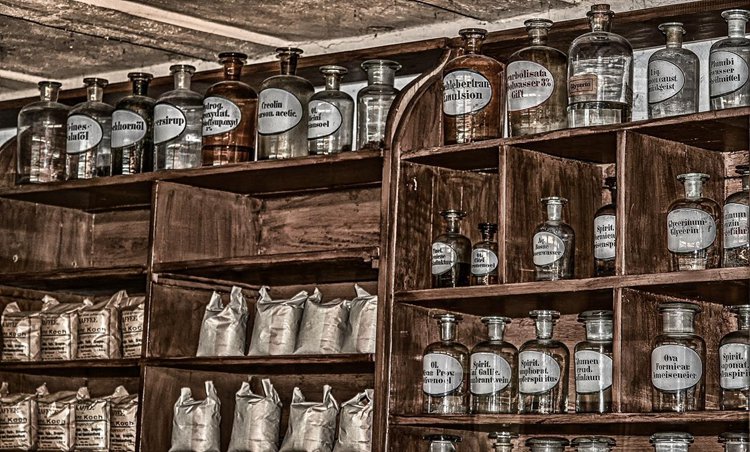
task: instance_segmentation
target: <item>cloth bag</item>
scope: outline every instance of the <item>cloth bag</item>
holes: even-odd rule
[[[260,296],[256,305],[256,314],[250,347],[248,355],[281,355],[294,353],[298,331],[308,293],[303,290],[290,299],[272,300],[268,293],[269,288],[265,286],[260,289]]]
[[[336,420],[339,409],[338,404],[332,395],[330,386],[325,384],[323,394],[323,402],[306,402],[301,390],[297,387],[294,388],[287,431],[281,447],[280,452],[332,452],[336,430]]]
[[[357,297],[352,300],[350,304],[350,311],[348,319],[346,332],[341,351],[344,353],[375,353],[377,317],[377,295],[372,295],[363,289],[359,285],[355,285],[355,289]]]
[[[221,298],[221,294],[213,292],[211,299],[206,308],[200,331],[198,348],[195,356],[244,356],[247,331],[248,308],[240,287],[232,287],[230,297],[230,302],[224,307]]]
[[[41,328],[41,361],[75,360],[77,355],[79,312],[83,308],[93,306],[92,301],[87,299],[82,303],[60,303],[51,296],[46,296],[42,299],[44,303],[40,314],[42,323]]]
[[[174,411],[171,446],[168,452],[220,452],[220,407],[221,403],[212,381],[205,381],[206,400],[194,400],[190,388],[182,388],[180,396],[174,406]]]
[[[87,387],[82,387],[78,391],[76,396],[77,400],[75,414],[75,451],[110,452],[111,396],[92,398]]]
[[[244,382],[235,397],[235,410],[231,438],[228,452],[278,452],[278,446],[282,403],[278,395],[269,379],[263,379],[262,383],[264,395],[255,395],[250,388],[250,382]]]
[[[321,292],[316,288],[313,294],[306,301],[295,349],[295,354],[335,354],[340,353],[342,344],[346,330],[346,326],[349,316],[349,302],[342,299],[336,299],[323,304]]]
[[[368,389],[342,404],[340,415],[338,439],[334,448],[334,452],[371,452],[372,430],[373,396],[373,389]]]
[[[145,297],[141,296],[139,297],[130,297],[124,302],[124,306],[120,309],[121,325],[121,335],[122,357],[126,359],[139,358],[142,356],[143,333],[143,329],[145,313]]]
[[[40,312],[36,311],[22,311],[17,302],[12,302],[6,306],[3,312],[0,327],[2,334],[2,350],[1,359],[5,362],[16,362],[21,361],[25,362],[34,361],[39,361],[41,358],[41,321]]]

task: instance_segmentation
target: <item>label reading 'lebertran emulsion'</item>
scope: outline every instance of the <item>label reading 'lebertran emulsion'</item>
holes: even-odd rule
[[[457,264],[457,252],[449,245],[442,242],[434,242],[432,248],[431,271],[433,275],[441,275],[451,270]]]
[[[665,345],[657,347],[652,351],[651,358],[651,380],[654,387],[660,390],[668,392],[688,389],[699,383],[702,377],[703,367],[701,357],[692,349],[684,346],[676,345]]]
[[[750,388],[750,345],[733,343],[721,346],[719,350],[720,368],[720,385],[722,389],[731,390],[746,389]]]
[[[423,363],[423,392],[433,396],[439,396],[448,395],[460,388],[463,382],[464,374],[463,367],[459,361],[453,357],[442,353],[431,353],[424,356]]]
[[[681,92],[684,86],[685,78],[683,71],[676,65],[668,61],[662,60],[654,60],[649,62],[648,67],[648,103],[653,104],[660,103],[673,97]]]
[[[615,226],[616,222],[616,217],[613,215],[600,215],[594,219],[594,255],[596,259],[606,260],[607,259],[613,259],[615,256],[616,238]]]
[[[471,363],[470,389],[473,394],[482,395],[493,394],[504,389],[510,384],[512,376],[511,365],[501,356],[494,353],[486,353],[482,352],[472,354],[470,359]]]
[[[226,98],[215,96],[205,97],[203,104],[202,133],[205,137],[229,132],[237,128],[242,118],[242,114],[240,108],[233,102]]]
[[[710,53],[709,62],[709,79],[710,97],[716,97],[732,93],[744,87],[748,81],[748,62],[744,60],[741,56],[733,52],[727,51],[718,51]]]
[[[187,124],[185,114],[178,108],[172,105],[164,103],[160,103],[155,106],[154,113],[154,144],[160,144],[170,141],[178,137],[185,131]]]
[[[77,114],[69,116],[67,122],[67,139],[66,152],[69,154],[77,154],[85,152],[94,148],[99,145],[103,137],[103,133],[101,125],[94,119],[90,116]]]
[[[533,260],[535,265],[542,266],[551,264],[561,259],[565,252],[565,244],[557,235],[546,232],[539,232],[533,236]]]
[[[590,393],[596,393],[607,389],[612,386],[612,358],[604,354],[590,350],[583,350],[575,353],[575,374],[576,392],[581,394]]]
[[[554,79],[550,71],[545,67],[537,63],[529,61],[516,61],[509,64],[507,68],[507,79],[508,107],[510,111],[519,111],[539,106],[548,100],[551,96],[555,87]]]
[[[529,351],[524,351],[519,354],[519,392],[526,394],[536,394],[546,392],[553,388],[559,383],[561,371],[559,363],[551,356],[543,352]]]
[[[319,100],[314,100],[309,103],[308,139],[317,139],[326,137],[332,135],[338,131],[341,126],[343,121],[343,117],[338,107],[332,103]]]
[[[471,273],[476,276],[485,276],[491,274],[497,269],[498,263],[498,257],[492,250],[486,249],[476,249],[472,251],[471,269]]]
[[[688,208],[686,209],[676,209],[670,212],[667,217],[668,249],[673,252],[681,253],[702,250],[711,246],[714,242],[717,234],[715,221],[709,213],[701,210]]]
[[[290,92],[281,89],[273,88],[267,88],[260,92],[258,103],[258,123],[257,128],[259,133],[263,135],[271,135],[280,134],[290,130],[297,126],[303,118],[303,108],[299,99]]]
[[[112,124],[111,147],[118,148],[136,144],[145,138],[147,131],[147,127],[146,120],[138,114],[129,110],[115,110],[112,116]]]
[[[723,213],[724,248],[729,249],[744,246],[748,244],[749,238],[748,218],[750,215],[750,207],[739,203],[728,203],[724,206]]]
[[[456,116],[470,114],[474,114],[485,108],[491,101],[493,95],[491,83],[488,79],[478,72],[467,70],[456,70],[445,75],[443,79],[443,110],[446,115],[451,116]]]

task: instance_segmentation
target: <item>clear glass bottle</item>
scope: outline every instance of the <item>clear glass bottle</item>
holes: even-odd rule
[[[650,57],[647,68],[648,80],[648,108],[649,118],[659,118],[698,112],[699,102],[700,68],[699,59],[695,53],[682,47],[685,30],[682,23],[676,22],[669,22],[658,25],[659,30],[666,35],[666,48],[658,50]]]
[[[564,198],[558,197],[548,197],[540,199],[547,213],[547,220],[536,228],[532,241],[533,261],[536,270],[535,275],[537,281],[550,281],[562,279],[570,279],[574,277],[575,235],[573,230],[563,219],[563,210],[568,201]]]
[[[616,273],[616,263],[615,259],[616,249],[616,203],[617,199],[616,182],[616,177],[607,177],[605,180],[605,188],[609,189],[611,196],[611,202],[597,210],[594,217],[594,254],[595,276],[599,277],[604,276],[614,276]]]
[[[528,439],[525,444],[531,452],[562,452],[569,445],[569,441],[567,439],[559,437],[534,437]]]
[[[504,92],[502,85],[502,78],[504,71],[504,65],[493,58],[481,54],[481,46],[487,34],[486,30],[479,28],[468,28],[458,31],[463,40],[463,48],[457,57],[447,63],[443,70],[443,128],[445,144],[467,143],[489,139],[502,137],[503,129]]]
[[[567,56],[562,52],[547,45],[549,29],[554,25],[550,19],[527,19],[524,23],[530,39],[530,46],[516,52],[510,56],[507,71],[507,87],[509,131],[511,136],[520,136],[567,128]]]
[[[650,441],[656,452],[688,452],[690,446],[693,442],[693,437],[690,433],[676,432],[660,432],[652,435]]]
[[[598,436],[591,436],[587,437],[579,437],[572,440],[571,445],[579,452],[609,452],[616,446],[616,442],[613,438]]]
[[[467,214],[463,211],[450,209],[439,212],[447,224],[446,232],[440,235],[433,241],[431,261],[432,288],[468,286],[471,263],[471,243],[469,239],[460,233],[460,222]]]
[[[362,69],[368,73],[368,85],[360,90],[357,95],[357,135],[358,149],[383,149],[385,145],[385,132],[386,124],[391,105],[400,91],[394,87],[395,73],[402,67],[398,62],[387,60],[367,60],[361,64]]]
[[[40,100],[24,106],[19,113],[17,122],[16,173],[16,184],[37,183],[44,183],[63,180],[65,172],[66,132],[67,119],[69,107],[57,102],[59,91],[61,83],[52,81],[43,81],[38,84],[40,92]]]
[[[321,67],[320,71],[325,77],[325,89],[315,94],[311,97],[309,105],[308,148],[310,155],[328,155],[352,150],[353,132],[354,100],[346,93],[340,90],[341,78],[349,71],[341,66],[330,65]]]
[[[724,452],[750,452],[750,439],[747,432],[725,432],[719,436],[719,442],[724,444]]]
[[[750,165],[737,165],[736,170],[742,177],[742,190],[727,197],[723,209],[723,256],[722,267],[737,267],[750,265],[750,242],[748,220],[750,213]]]
[[[440,341],[432,343],[425,348],[423,356],[423,384],[424,402],[423,409],[426,414],[438,414],[442,415],[457,414],[466,414],[468,410],[469,378],[469,351],[467,347],[457,341],[457,324],[462,320],[462,316],[451,314],[435,314],[431,317],[437,319],[440,330]]]
[[[433,435],[427,435],[422,438],[430,443],[426,452],[457,452],[457,443],[461,442],[462,438],[460,436],[440,434]]]
[[[702,311],[698,304],[683,302],[667,302],[658,306],[662,317],[662,333],[654,338],[652,348],[651,359],[652,411],[657,412],[673,411],[677,412],[696,411],[705,409],[705,372],[706,346],[704,340],[695,333],[695,316]]]
[[[224,80],[213,84],[206,92],[203,101],[202,136],[202,166],[217,166],[255,160],[255,124],[257,112],[258,95],[250,86],[240,80],[243,67],[247,59],[247,55],[239,52],[222,52],[218,56],[220,62],[224,67]]]
[[[719,405],[721,410],[739,410],[750,411],[750,304],[730,307],[730,310],[737,316],[738,330],[727,334],[721,340],[719,348],[720,392]]]
[[[530,311],[530,317],[535,320],[536,338],[527,342],[520,348],[519,359],[519,413],[549,414],[567,412],[568,398],[569,364],[570,358],[568,349],[566,345],[552,338],[554,326],[560,315],[559,311],[545,310]]]
[[[716,201],[703,197],[703,185],[709,179],[709,175],[700,173],[689,173],[680,175],[676,178],[685,184],[685,197],[675,200],[668,209],[667,222],[667,230],[668,248],[672,256],[671,265],[671,271],[699,270],[719,267],[720,263],[721,238],[718,233],[721,223],[721,209]]]
[[[112,147],[113,174],[124,174],[128,175],[152,171],[154,151],[153,138],[153,115],[156,101],[148,96],[149,83],[154,78],[152,74],[140,72],[132,72],[127,75],[132,84],[132,94],[125,97],[118,101],[112,116],[112,135],[111,139]]]
[[[515,346],[505,341],[503,337],[506,325],[512,323],[510,318],[498,316],[488,316],[481,319],[488,329],[488,340],[476,344],[471,351],[470,359],[471,365],[470,398],[471,412],[477,414],[517,413],[518,386],[518,351]]]
[[[155,170],[164,170],[192,168],[201,167],[202,157],[201,151],[202,139],[203,95],[191,90],[191,78],[195,71],[195,67],[188,65],[172,65],[170,71],[174,78],[174,90],[162,94],[158,99],[154,111]]]
[[[608,4],[595,4],[587,15],[590,22],[591,32],[581,35],[572,42],[569,50],[568,79],[568,127],[583,127],[630,122],[632,113],[633,61],[633,53],[631,45],[625,38],[610,31],[614,14]]]
[[[481,223],[477,226],[482,236],[482,240],[474,245],[471,256],[471,285],[487,285],[498,284],[499,280],[498,257],[498,245],[495,236],[498,228],[496,223]]]
[[[488,435],[489,438],[492,442],[492,452],[512,452],[514,447],[513,442],[519,435],[513,432],[502,431],[500,432],[493,432]]]
[[[111,175],[112,166],[111,145],[112,117],[113,107],[102,102],[104,89],[108,84],[107,80],[99,78],[85,78],[84,83],[87,89],[87,101],[74,106],[69,112],[67,123],[66,170],[66,179],[86,179]]]
[[[711,110],[717,110],[750,105],[750,84],[748,80],[750,57],[750,39],[746,38],[746,24],[750,16],[750,11],[739,9],[723,11],[722,16],[728,24],[728,37],[714,43],[710,49],[709,60],[709,85]]]
[[[579,316],[578,321],[584,324],[586,335],[586,340],[577,344],[574,351],[576,402],[576,413],[606,413],[611,411],[613,372],[613,312],[608,310],[583,311]]]

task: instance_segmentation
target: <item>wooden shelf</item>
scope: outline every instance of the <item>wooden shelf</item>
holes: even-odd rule
[[[0,273],[0,284],[10,286],[41,290],[69,290],[74,289],[90,293],[95,293],[99,292],[109,294],[121,289],[132,290],[136,293],[141,293],[145,291],[145,285],[146,267],[139,265],[104,268],[77,268],[35,272]]]
[[[58,361],[14,362],[0,362],[0,372],[8,372],[19,374],[79,377],[95,376],[100,377],[127,377],[136,378],[140,376],[141,359],[118,359],[116,360],[80,360]]]
[[[290,355],[268,356],[222,357],[159,358],[147,358],[147,365],[155,366],[232,372],[249,371],[255,372],[260,371],[271,373],[320,374],[343,373],[365,373],[374,371],[374,354],[341,354],[339,355]]]

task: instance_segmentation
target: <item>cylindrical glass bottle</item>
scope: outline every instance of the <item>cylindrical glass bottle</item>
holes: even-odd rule
[[[153,171],[154,146],[153,141],[153,119],[155,100],[148,96],[148,86],[154,75],[148,73],[132,72],[127,75],[132,83],[132,94],[121,99],[116,105],[112,117],[112,144],[113,174],[134,174]]]
[[[518,365],[518,349],[503,339],[506,324],[511,324],[511,319],[499,316],[489,316],[480,319],[488,328],[488,340],[479,343],[473,347],[470,358],[471,364],[471,412],[478,414],[516,413],[517,409]]]
[[[385,130],[389,111],[392,103],[400,91],[394,87],[395,73],[402,67],[398,62],[387,60],[367,60],[360,65],[368,73],[368,85],[359,91],[357,97],[357,135],[358,149],[383,149],[385,145]]]
[[[536,271],[536,281],[549,281],[563,279],[570,279],[574,277],[575,234],[572,228],[563,221],[563,210],[568,201],[564,198],[558,197],[548,197],[540,199],[547,213],[547,220],[536,228],[532,241],[533,261]]]
[[[737,165],[736,170],[742,177],[742,190],[727,197],[723,209],[723,254],[722,267],[738,267],[750,265],[750,234],[748,226],[748,219],[750,215],[750,165]]]
[[[710,49],[709,60],[709,85],[711,110],[717,110],[750,105],[750,85],[749,81],[750,49],[750,39],[746,38],[746,24],[750,16],[750,11],[739,9],[723,11],[722,16],[728,24],[728,37],[714,43]]]
[[[597,310],[595,311],[585,311],[579,315],[578,321],[583,323],[586,331],[586,341],[577,344],[574,351],[575,367],[576,401],[576,413],[605,413],[611,411],[613,372],[613,312],[606,310]]]
[[[430,443],[426,452],[457,452],[456,444],[462,441],[461,436],[450,435],[436,434],[434,435],[427,435],[422,438]]]
[[[659,25],[659,30],[667,36],[666,48],[657,51],[650,57],[647,70],[648,76],[648,108],[649,118],[658,118],[698,112],[699,101],[700,67],[699,59],[695,53],[682,47],[685,30],[682,23],[676,22],[670,22]]]
[[[605,181],[605,187],[608,188],[611,194],[611,202],[597,210],[594,217],[594,252],[595,276],[614,276],[616,272],[616,263],[615,259],[616,251],[616,204],[617,200],[616,181],[615,177],[607,177]]]
[[[579,437],[572,440],[571,445],[579,452],[609,452],[616,446],[616,441],[611,437],[591,436],[589,437]]]
[[[310,155],[323,155],[340,153],[352,150],[353,121],[355,102],[348,94],[340,90],[341,77],[348,72],[345,67],[332,65],[320,67],[320,71],[325,77],[325,89],[313,95],[309,102],[308,147]]]
[[[518,438],[519,434],[512,432],[502,431],[500,432],[493,432],[488,435],[489,438],[492,442],[492,452],[513,452],[513,443],[514,439]]]
[[[719,407],[723,410],[739,410],[750,411],[750,304],[730,307],[730,310],[737,316],[738,324],[738,330],[727,334],[721,340],[719,349],[720,391]]]
[[[67,121],[66,176],[67,180],[107,176],[111,175],[112,166],[111,145],[112,117],[113,107],[102,102],[104,89],[109,84],[107,80],[99,78],[85,78],[84,83],[87,88],[87,101],[77,105],[70,110]]]
[[[169,68],[174,78],[174,90],[165,93],[160,96],[154,110],[155,170],[195,168],[201,166],[202,121],[203,111],[203,95],[190,89],[192,76],[195,72],[195,67],[188,65],[174,65]]]
[[[656,433],[651,436],[650,440],[656,452],[688,452],[690,446],[693,442],[693,437],[690,433],[676,432],[659,432],[661,433]]]
[[[719,442],[724,444],[724,452],[750,452],[750,439],[747,432],[725,432],[719,436]]]
[[[471,255],[471,243],[469,239],[460,233],[460,222],[467,214],[463,211],[451,209],[439,212],[447,224],[446,232],[438,236],[433,242],[431,260],[432,288],[469,286],[469,282]]]
[[[499,280],[498,269],[498,245],[494,236],[497,231],[497,224],[493,223],[480,223],[478,227],[483,240],[475,244],[472,251],[471,262],[471,285],[487,285],[498,284]]]
[[[526,445],[531,452],[562,452],[569,445],[569,441],[567,439],[559,437],[533,437],[526,440]]]
[[[457,323],[463,319],[460,315],[446,314],[434,314],[433,318],[437,319],[440,330],[440,341],[432,343],[425,348],[423,356],[423,376],[424,412],[428,414],[466,414],[468,410],[469,378],[469,351],[465,346],[457,341]]]

